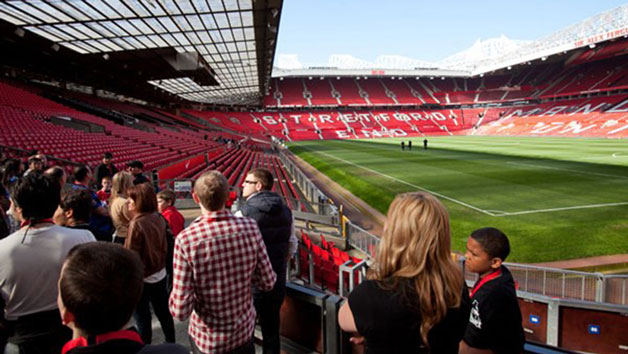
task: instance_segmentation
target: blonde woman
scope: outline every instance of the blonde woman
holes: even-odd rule
[[[112,242],[124,245],[128,232],[129,223],[132,218],[132,215],[128,208],[127,197],[127,192],[133,185],[133,178],[131,174],[127,172],[118,172],[113,176],[111,194],[109,205],[109,210],[114,226],[115,230]]]
[[[351,342],[366,344],[366,354],[381,353],[457,353],[459,343],[467,326],[470,308],[468,292],[460,269],[451,258],[449,217],[446,209],[433,195],[422,192],[399,194],[391,204],[376,258],[368,279],[362,283],[351,293],[339,312],[339,324],[344,331],[356,333]]]

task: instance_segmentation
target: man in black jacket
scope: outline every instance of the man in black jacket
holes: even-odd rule
[[[108,176],[112,178],[118,171],[114,164],[112,162],[113,155],[109,152],[104,152],[102,159],[102,163],[97,166],[95,170],[95,181],[99,190],[102,186],[101,184],[103,177]]]
[[[293,234],[293,222],[292,213],[277,193],[272,192],[273,180],[272,174],[267,169],[255,169],[248,173],[242,186],[242,195],[246,201],[241,210],[243,216],[255,219],[261,232],[273,270],[277,275],[277,280],[272,291],[264,293],[254,289],[254,306],[259,317],[263,338],[263,354],[280,353],[279,327],[280,323],[280,309],[285,296],[285,287],[287,263],[296,248],[296,238]]]

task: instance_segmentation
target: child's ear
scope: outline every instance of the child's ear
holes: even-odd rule
[[[498,269],[501,267],[502,263],[503,262],[501,258],[497,257],[493,257],[491,261],[491,268],[494,269]]]
[[[74,324],[75,318],[74,314],[64,308],[65,309],[61,309],[61,313],[62,321],[63,324],[70,327]]]
[[[192,196],[195,203],[196,204],[200,204],[200,199],[196,193],[194,192],[192,192]]]

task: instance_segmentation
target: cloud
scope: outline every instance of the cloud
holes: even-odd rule
[[[293,69],[302,69],[303,65],[296,54],[279,54],[275,62],[275,66],[278,68],[290,70]]]

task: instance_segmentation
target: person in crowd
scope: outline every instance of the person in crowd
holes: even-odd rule
[[[172,232],[175,237],[183,230],[185,221],[183,216],[177,209],[174,205],[176,200],[175,192],[169,189],[161,190],[157,195],[158,210],[167,221]]]
[[[56,224],[70,228],[88,230],[89,230],[95,237],[98,231],[93,229],[89,222],[91,216],[92,204],[92,200],[91,196],[87,190],[73,189],[64,194],[54,215],[53,220]]]
[[[3,182],[4,180],[4,169],[0,168],[0,209],[1,209],[5,212],[9,210],[10,208],[10,194],[8,190],[7,186],[5,186]]]
[[[132,161],[127,164],[128,172],[132,174],[134,178],[133,182],[134,186],[142,183],[150,183],[150,180],[143,174],[143,170],[144,166],[142,162],[137,160],[133,160],[135,161]]]
[[[101,189],[96,192],[98,199],[106,205],[111,195],[112,180],[112,176],[105,176],[103,177],[102,177],[100,185],[101,185]]]
[[[19,160],[14,158],[10,158],[5,161],[3,165],[4,171],[4,175],[3,182],[4,186],[8,189],[15,183],[19,180],[23,173],[23,165]]]
[[[200,207],[202,215],[179,234],[175,241],[174,264],[174,282],[169,303],[171,314],[179,320],[185,320],[191,315],[188,331],[193,353],[254,353],[253,334],[255,324],[255,310],[253,305],[251,289],[252,284],[262,291],[268,291],[272,289],[276,279],[260,232],[256,222],[252,219],[244,217],[237,217],[224,208],[228,196],[229,186],[225,177],[219,171],[210,171],[203,174],[196,182],[193,189],[193,199]]]
[[[43,172],[43,166],[44,168],[43,161],[37,156],[39,155],[34,155],[28,158],[28,169],[24,172],[24,176],[34,172],[41,173]]]
[[[111,152],[105,152],[102,157],[102,163],[97,166],[95,170],[95,179],[98,184],[98,189],[102,188],[102,180],[105,176],[112,177],[118,172],[117,168],[115,166],[112,162],[113,156]]]
[[[503,264],[510,251],[510,247],[508,239],[504,233],[496,228],[489,227],[473,231],[467,241],[467,251],[465,255],[465,268],[469,271],[479,274],[479,279],[471,290],[471,314],[463,340],[460,344],[460,354],[491,354],[522,353],[525,340],[522,325],[522,317],[516,295],[514,280],[509,270]]]
[[[61,271],[58,297],[59,307],[63,323],[73,331],[73,339],[64,345],[62,354],[133,354],[140,353],[187,354],[188,350],[177,344],[145,345],[137,332],[127,325],[142,294],[144,271],[142,262],[138,255],[118,245],[103,243],[93,243],[74,247],[69,253]],[[98,281],[94,281],[94,275],[98,275]]]
[[[57,281],[64,260],[71,248],[78,244],[96,241],[90,231],[69,229],[54,224],[52,218],[59,203],[60,197],[59,185],[41,174],[31,173],[18,182],[12,191],[12,208],[16,217],[22,224],[19,230],[0,241],[0,292],[4,305],[3,309],[7,324],[14,331],[8,341],[17,345],[21,353],[59,353],[64,342],[71,338],[71,334],[61,323],[57,302]]]
[[[44,171],[44,175],[48,177],[54,181],[59,184],[61,191],[62,195],[67,181],[67,175],[65,171],[62,167],[58,166],[52,166]]]
[[[0,239],[4,238],[10,234],[10,222],[5,212],[10,209],[11,202],[10,201],[10,196],[7,196],[7,192],[3,184],[0,182]],[[4,173],[2,169],[0,169],[0,181],[4,180],[3,179],[3,173]],[[1,341],[0,346],[1,348]]]
[[[273,180],[272,174],[267,169],[256,169],[249,172],[246,176],[242,186],[242,197],[246,199],[240,213],[255,220],[261,232],[273,270],[277,276],[277,280],[271,292],[263,292],[253,288],[254,304],[262,330],[263,342],[263,353],[280,354],[280,338],[279,334],[280,320],[280,309],[285,296],[285,287],[287,263],[291,256],[295,252],[299,242],[294,235],[292,213],[277,193],[272,192]]]
[[[391,203],[375,262],[366,280],[353,290],[339,312],[339,324],[344,331],[357,333],[351,340],[356,343],[365,343],[367,354],[378,353],[457,353],[459,342],[464,334],[468,320],[470,308],[468,292],[460,269],[451,257],[449,216],[447,211],[440,201],[430,194],[423,192],[412,192],[398,195]]]
[[[125,241],[124,247],[134,251],[139,255],[144,265],[144,287],[142,295],[136,309],[135,316],[139,332],[144,343],[152,343],[152,330],[150,305],[152,304],[153,309],[161,325],[166,341],[175,343],[175,333],[173,319],[168,310],[168,297],[166,263],[168,248],[166,231],[167,223],[157,211],[157,199],[152,186],[146,183],[142,183],[129,188],[127,201],[128,209],[133,216],[129,224],[128,235]]]
[[[113,233],[113,225],[106,206],[100,200],[89,184],[92,176],[90,168],[86,166],[77,166],[74,171],[74,184],[72,185],[72,189],[86,190],[92,198],[92,214],[90,218],[89,223],[96,239],[100,241],[111,241]]]
[[[10,205],[10,198],[9,191],[19,182],[23,172],[23,164],[18,159],[10,158],[5,161],[3,165],[3,171],[2,184],[5,190],[3,201],[3,209]],[[13,208],[4,209],[6,217],[8,230],[9,234],[16,232],[20,228],[20,224],[16,217],[13,214]]]
[[[124,245],[128,232],[128,228],[132,215],[128,208],[127,199],[127,192],[133,185],[133,178],[131,174],[124,171],[122,171],[115,174],[112,181],[112,194],[109,203],[109,212],[111,216],[114,227],[113,243]]]

